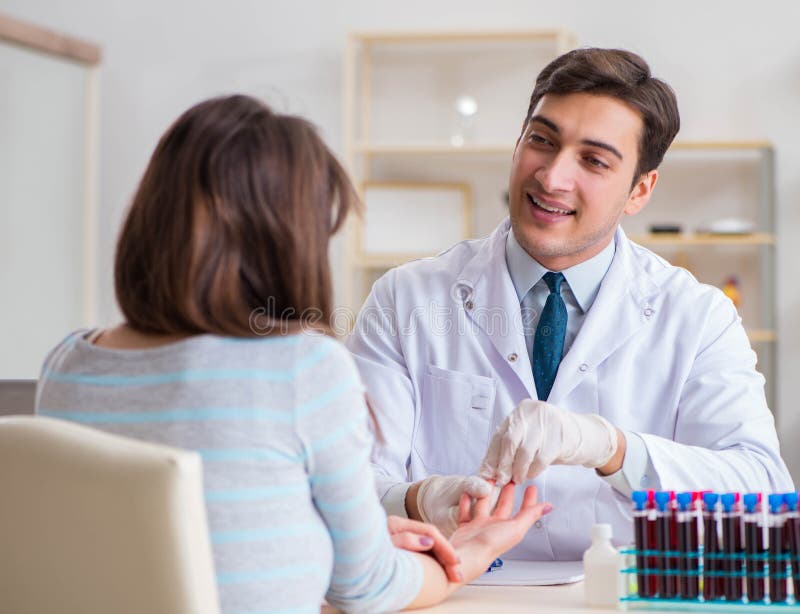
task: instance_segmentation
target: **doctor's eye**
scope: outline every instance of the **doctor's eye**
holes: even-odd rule
[[[595,168],[602,169],[606,169],[610,167],[603,161],[593,156],[586,156],[584,159],[587,164]]]
[[[551,141],[546,137],[536,133],[531,133],[528,138],[530,142],[534,144],[539,145],[547,146],[552,145]]]

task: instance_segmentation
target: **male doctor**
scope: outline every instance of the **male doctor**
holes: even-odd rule
[[[459,243],[437,257],[419,260],[393,269],[376,282],[348,342],[373,401],[382,438],[372,454],[379,493],[388,512],[433,522],[446,532],[454,530],[454,508],[463,492],[475,498],[489,495],[490,485],[475,473],[500,482],[534,480],[541,498],[553,504],[554,512],[539,521],[509,557],[542,560],[575,560],[588,548],[592,523],[611,522],[617,542],[631,542],[631,489],[782,491],[794,488],[780,454],[773,418],[764,398],[764,379],[755,369],[755,357],[734,306],[718,289],[697,282],[691,275],[629,240],[619,225],[624,215],[634,215],[646,205],[658,180],[658,167],[680,126],[677,103],[670,86],[650,75],[649,67],[638,55],[622,50],[578,49],[557,58],[539,74],[513,155],[509,186],[510,216],[487,238]]]

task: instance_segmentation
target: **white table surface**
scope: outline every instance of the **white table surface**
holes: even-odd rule
[[[583,603],[583,582],[553,586],[522,587],[510,586],[465,586],[460,588],[444,602],[436,606],[417,611],[434,614],[464,614],[479,613],[484,614],[527,613],[546,614],[552,612],[567,614],[586,614],[586,612],[615,612],[615,609],[602,609],[590,608]]]

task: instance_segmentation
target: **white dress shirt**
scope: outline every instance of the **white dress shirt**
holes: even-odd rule
[[[586,314],[591,307],[599,291],[604,277],[614,257],[615,244],[613,238],[601,252],[587,260],[561,271],[565,279],[561,286],[561,295],[567,309],[567,326],[562,356],[567,354],[580,329]],[[512,281],[521,305],[523,327],[526,341],[528,362],[531,363],[534,338],[539,319],[550,291],[542,277],[549,271],[527,253],[520,245],[511,230],[506,239],[506,261]],[[601,477],[616,490],[627,496],[635,489],[658,489],[654,473],[644,440],[635,433],[626,431],[625,436],[627,446],[622,468],[613,474]]]

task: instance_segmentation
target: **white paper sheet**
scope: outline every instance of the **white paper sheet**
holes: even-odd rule
[[[487,572],[470,584],[475,585],[481,585],[532,586],[566,584],[580,581],[584,578],[582,561],[534,561],[508,560],[504,559],[502,568]]]

